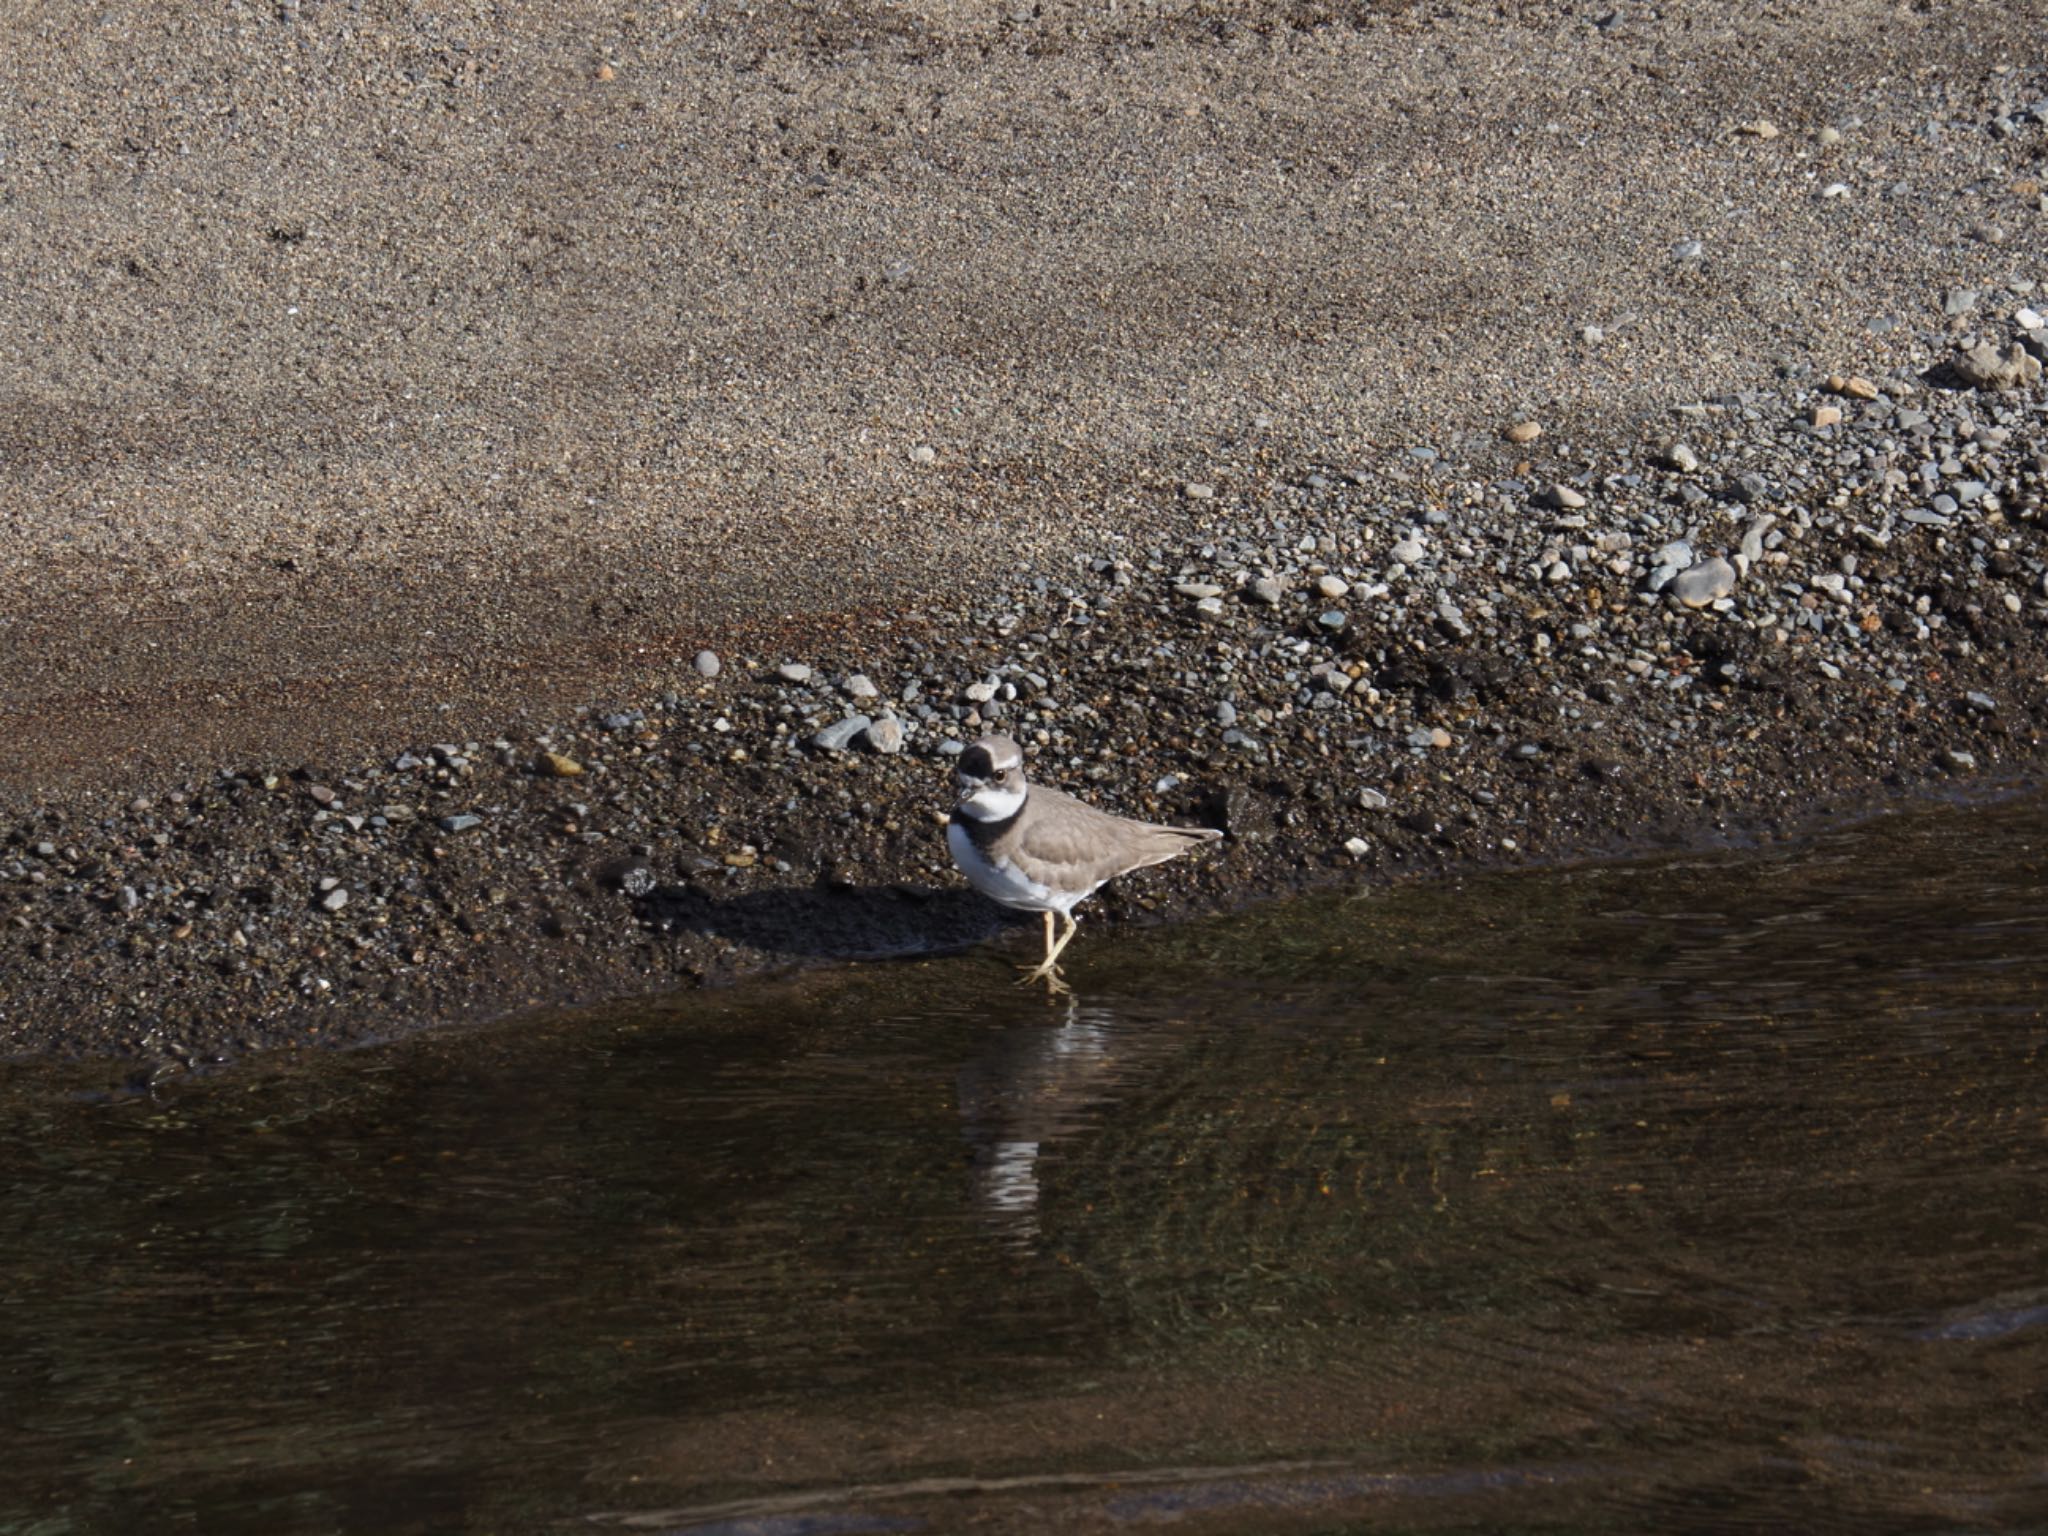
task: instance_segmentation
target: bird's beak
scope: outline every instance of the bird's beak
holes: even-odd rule
[[[958,802],[964,802],[972,798],[974,794],[984,787],[984,781],[974,779],[964,776],[956,776],[957,798]]]

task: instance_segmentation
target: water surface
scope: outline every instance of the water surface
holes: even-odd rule
[[[2048,1516],[2048,806],[2038,802],[1900,816],[1791,850],[1496,877],[1276,906],[1226,922],[1078,940],[1071,1006],[1013,991],[1002,953],[884,967],[441,1038],[124,1092],[106,1070],[0,1069],[0,1532],[419,1532],[590,1529],[827,1535],[875,1530],[2020,1529]]]

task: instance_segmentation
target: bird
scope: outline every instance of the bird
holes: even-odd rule
[[[1211,828],[1163,826],[1107,813],[1052,788],[1026,784],[1020,745],[1006,736],[990,735],[973,742],[959,755],[954,772],[959,796],[948,821],[947,842],[953,860],[974,888],[1005,907],[1044,914],[1045,955],[1038,965],[1026,967],[1020,986],[1042,981],[1055,994],[1068,990],[1056,963],[1079,926],[1072,909],[1112,878],[1177,856],[1224,833]],[[1066,925],[1055,942],[1054,916]]]

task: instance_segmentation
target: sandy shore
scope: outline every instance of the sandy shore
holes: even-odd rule
[[[701,856],[731,888],[942,884],[928,812],[947,741],[987,722],[959,690],[989,677],[1050,701],[1052,777],[1138,810],[1249,817],[1278,837],[1159,889],[1208,905],[1369,864],[1503,856],[1622,845],[1653,811],[1673,832],[1878,794],[1887,778],[2031,766],[2038,741],[2041,389],[1954,392],[1943,368],[1967,341],[2014,345],[2048,278],[2041,7],[1833,2],[1762,18],[1748,5],[1565,7],[1060,9],[1002,20],[940,8],[720,13],[560,7],[475,28],[390,7],[303,3],[202,21],[141,7],[0,21],[0,583],[1,1026],[18,1049],[212,1050],[673,977],[714,977],[779,952],[768,929],[692,950],[688,904],[626,916],[594,867],[641,860],[673,891]],[[1598,703],[1610,740],[1573,745],[1555,792],[1471,779],[1481,814],[1562,823],[1452,836],[1351,825],[1336,809],[1359,786],[1399,789],[1369,739],[1444,771],[1409,735],[1431,729],[1545,748],[1559,687]],[[906,755],[842,758],[800,747],[865,669],[911,721]],[[1648,558],[1673,537],[1744,565],[1729,607],[1686,618]],[[658,764],[595,793],[534,775],[544,734],[567,753]],[[527,805],[534,825],[473,858],[434,825],[472,807]],[[1667,721],[1630,662],[1732,669]],[[1272,578],[1300,605],[1324,576],[1357,592],[1340,631],[1247,592]],[[1164,641],[1187,649],[1146,682],[1151,725],[1096,704]],[[1826,688],[1795,663],[1806,644],[1868,651],[1868,687]],[[1338,663],[1350,730],[1282,728]],[[360,928],[311,929],[321,881],[353,869]],[[1214,623],[1174,589],[1219,585],[1236,677],[1217,674]],[[1932,712],[1969,730],[1894,757],[1899,727]],[[1445,590],[1491,611],[1458,631],[1433,606]],[[1721,748],[1746,756],[1739,784],[1696,784]],[[1412,566],[1388,554],[1413,529],[1447,546]],[[960,908],[927,938],[986,933],[988,914]],[[538,930],[570,935],[565,957],[517,960]],[[1225,745],[1218,703],[1269,722]],[[429,914],[386,943],[407,885]],[[773,669],[796,659],[819,675],[793,693]],[[1804,628],[1812,594],[1846,633]]]

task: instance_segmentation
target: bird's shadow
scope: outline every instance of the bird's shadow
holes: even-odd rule
[[[881,886],[827,885],[763,889],[726,898],[689,883],[656,887],[635,901],[640,918],[658,931],[693,933],[776,955],[814,959],[867,960],[911,958],[964,951],[1001,933],[1019,920],[1014,915],[972,890],[935,888],[912,884]]]

